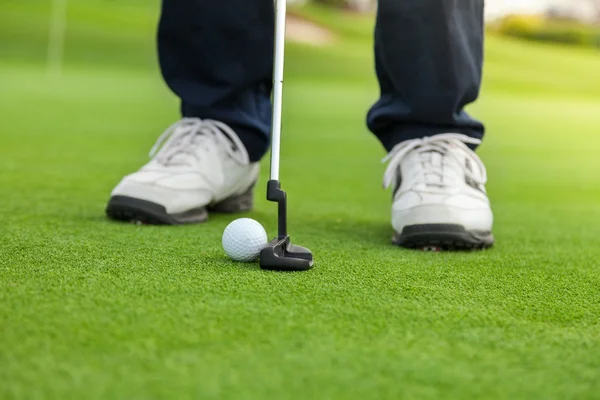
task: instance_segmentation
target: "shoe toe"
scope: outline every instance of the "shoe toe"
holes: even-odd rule
[[[392,224],[396,232],[401,232],[407,226],[431,224],[443,224],[458,225],[470,230],[490,231],[494,220],[488,200],[462,194],[450,195],[426,195],[414,192],[409,192],[396,199],[392,208]]]
[[[111,197],[121,196],[151,202],[163,206],[168,214],[176,214],[185,212],[191,209],[196,209],[207,206],[212,200],[212,193],[208,190],[197,188],[187,189],[169,187],[159,184],[161,182],[154,180],[146,181],[125,177],[115,188],[111,193]]]

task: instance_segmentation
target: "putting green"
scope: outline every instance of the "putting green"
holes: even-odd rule
[[[481,253],[420,253],[391,247],[389,219],[390,195],[381,189],[383,150],[364,128],[364,113],[377,96],[370,51],[371,21],[349,15],[332,15],[322,9],[302,10],[318,21],[328,21],[341,40],[331,49],[289,45],[281,178],[290,198],[290,228],[294,240],[315,252],[316,269],[304,274],[281,274],[261,271],[257,265],[229,262],[220,247],[221,232],[233,216],[214,215],[206,225],[169,228],[109,223],[102,214],[109,192],[121,177],[146,161],[146,153],[162,130],[177,118],[177,100],[164,88],[155,65],[152,40],[159,2],[91,0],[71,5],[64,76],[48,80],[44,67],[48,5],[42,1],[0,1],[0,96],[0,255],[0,398],[233,398],[322,399],[475,398],[595,398],[600,390],[600,261],[600,159],[600,55],[596,52],[488,38],[485,84],[481,101],[470,110],[488,123],[488,135],[480,153],[488,168],[490,196],[495,210],[497,246]],[[260,220],[272,236],[276,227],[275,207],[263,199],[268,163],[264,164],[254,212],[243,215]]]

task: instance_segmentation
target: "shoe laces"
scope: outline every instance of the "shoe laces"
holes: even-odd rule
[[[409,154],[416,152],[420,157],[427,154],[436,153],[441,154],[441,163],[423,162],[420,175],[416,183],[429,184],[433,182],[428,177],[438,177],[436,185],[443,185],[445,172],[444,166],[448,164],[444,162],[444,156],[456,160],[456,165],[460,166],[468,183],[475,186],[483,186],[487,181],[486,169],[480,159],[466,144],[480,144],[481,140],[469,137],[463,134],[451,133],[444,133],[439,135],[406,141],[396,145],[382,161],[382,163],[389,162],[384,174],[383,185],[385,189],[389,188],[397,179],[401,163]],[[464,154],[466,161],[461,159],[458,154]],[[474,164],[477,168],[477,173],[473,168]],[[463,150],[458,153],[457,149]]]
[[[187,157],[179,157],[187,155],[201,160],[203,152],[214,151],[215,146],[225,150],[228,155],[241,165],[249,165],[249,157],[245,147],[233,129],[224,123],[215,120],[194,118],[184,118],[169,127],[157,140],[149,153],[149,157],[164,165],[169,165],[186,162]]]

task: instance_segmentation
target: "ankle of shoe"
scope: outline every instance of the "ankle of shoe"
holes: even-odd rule
[[[268,150],[269,146],[269,141],[261,132],[242,126],[238,126],[234,124],[228,124],[237,134],[247,151],[249,156],[250,162],[254,163],[261,160]]]
[[[385,149],[389,152],[397,145],[400,143],[408,140],[419,139],[445,133],[454,133],[463,134],[476,139],[482,139],[483,135],[482,131],[474,128],[449,126],[428,126],[415,124],[413,125],[404,125],[398,126],[384,133],[378,133],[378,137]],[[468,144],[468,147],[475,151],[477,145]]]

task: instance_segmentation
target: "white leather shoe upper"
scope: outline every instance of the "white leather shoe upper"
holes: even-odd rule
[[[461,134],[447,133],[429,137],[402,142],[393,149],[383,161],[389,163],[384,175],[384,188],[392,187],[394,191],[392,211],[392,224],[396,232],[401,232],[405,226],[428,224],[454,224],[463,226],[467,230],[492,231],[493,217],[486,191],[484,186],[487,180],[486,169],[478,156],[466,144],[478,144],[482,141]]]
[[[153,202],[163,205],[169,214],[178,213],[216,203],[231,196],[245,192],[254,184],[258,176],[259,168],[258,163],[250,163],[247,151],[235,132],[227,125],[217,121],[186,118],[174,124],[161,135],[149,153],[152,160],[135,173],[126,176],[113,190],[111,196],[125,196]]]

